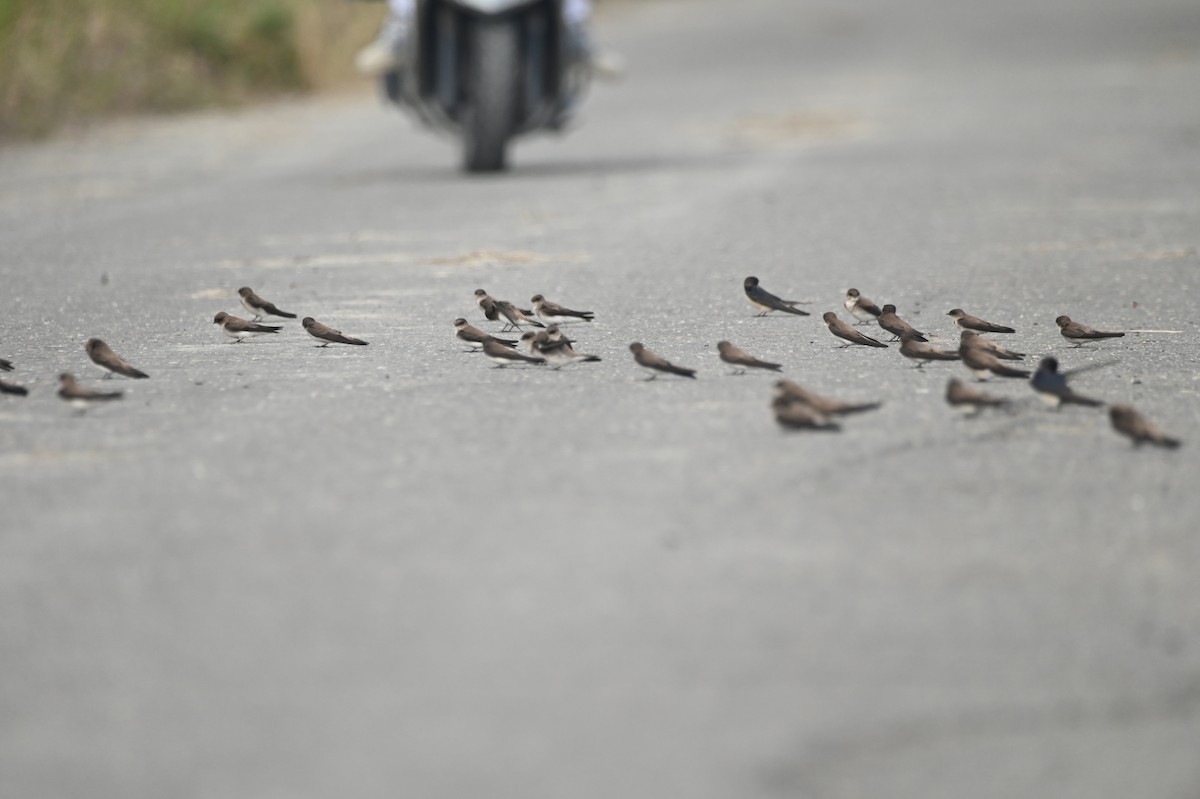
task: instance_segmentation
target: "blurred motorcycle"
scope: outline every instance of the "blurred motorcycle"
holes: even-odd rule
[[[586,45],[581,39],[581,32],[565,24],[563,12],[564,0],[418,0],[403,69],[383,74],[384,92],[390,101],[413,112],[427,126],[457,134],[462,140],[462,166],[468,172],[492,172],[506,169],[509,144],[517,137],[541,130],[561,131],[586,90],[590,78]]]

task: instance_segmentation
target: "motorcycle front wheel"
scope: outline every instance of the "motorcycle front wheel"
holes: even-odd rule
[[[464,169],[470,172],[492,172],[506,169],[507,149],[515,124],[519,82],[519,31],[516,17],[495,19],[481,18],[474,25],[467,83],[467,95],[462,127],[464,143]]]

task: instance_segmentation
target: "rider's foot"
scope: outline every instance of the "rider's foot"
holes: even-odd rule
[[[355,59],[355,66],[361,74],[370,77],[378,77],[387,73],[401,70],[404,66],[408,35],[408,27],[405,21],[392,15],[385,23],[376,39],[358,52]]]

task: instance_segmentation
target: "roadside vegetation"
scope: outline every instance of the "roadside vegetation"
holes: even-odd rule
[[[151,112],[169,112],[208,106],[233,106],[271,95],[303,92],[336,85],[353,78],[352,54],[374,37],[384,12],[383,5],[345,0],[0,0],[0,139],[37,137],[61,127],[105,116]]]

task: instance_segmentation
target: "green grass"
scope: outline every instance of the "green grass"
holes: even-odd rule
[[[383,6],[335,0],[0,0],[0,137],[28,137],[46,134],[61,126],[110,115],[174,111],[216,105],[239,105],[265,96],[306,91],[336,84],[351,78],[353,53],[376,34]]]

